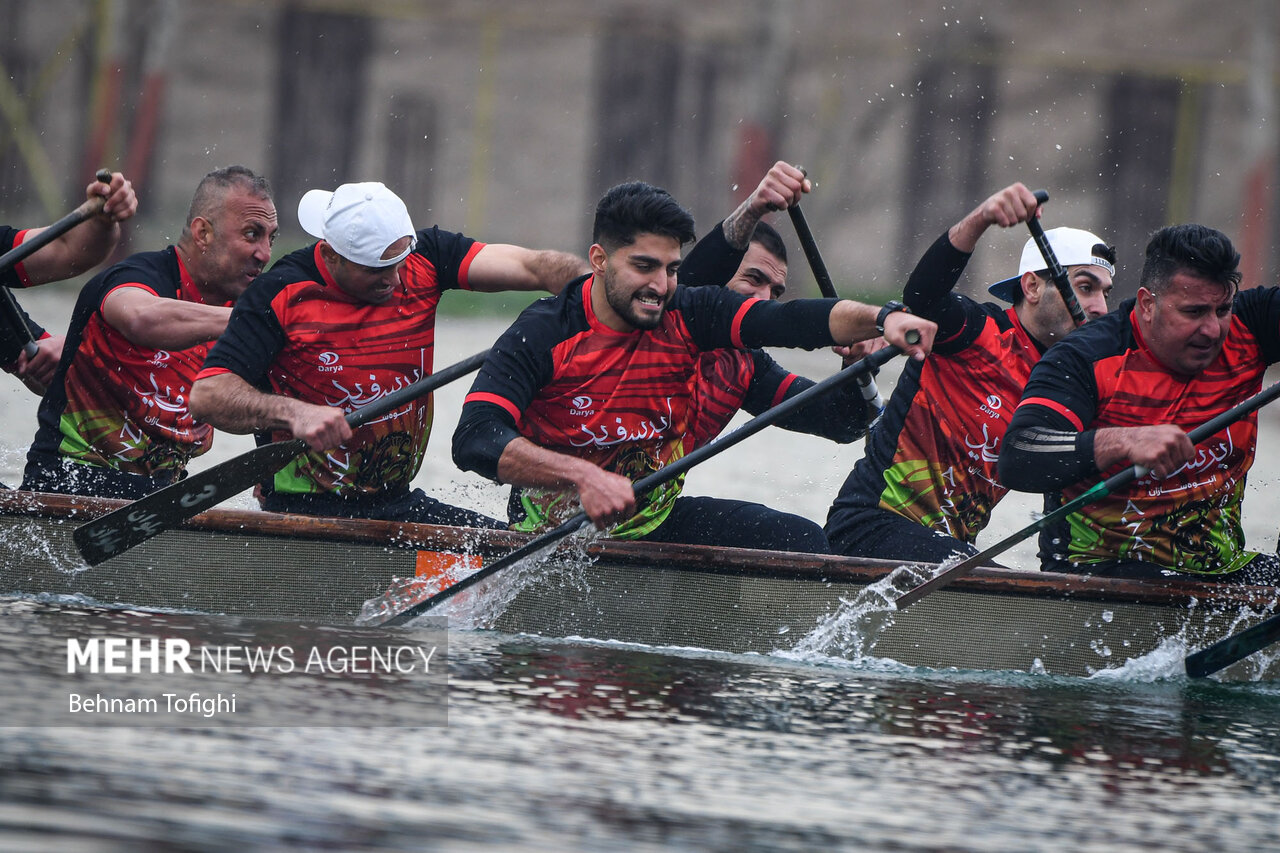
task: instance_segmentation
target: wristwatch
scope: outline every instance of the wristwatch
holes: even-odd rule
[[[902,301],[890,300],[882,307],[877,316],[876,325],[877,330],[883,335],[885,322],[889,315],[896,312],[900,312],[913,313]]]

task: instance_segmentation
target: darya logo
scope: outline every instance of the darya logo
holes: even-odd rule
[[[982,412],[992,418],[1000,418],[999,410],[1001,410],[1003,403],[1001,398],[995,394],[991,394],[986,397],[985,404],[979,408]]]
[[[153,355],[149,363],[154,366],[161,367],[166,367],[172,355],[167,351],[157,350]]]
[[[577,416],[587,416],[593,414],[594,410],[592,409],[593,401],[589,396],[581,395],[574,397],[571,401],[570,414]]]
[[[339,372],[343,370],[343,366],[338,364],[339,358],[338,354],[331,351],[326,351],[319,354],[318,359],[320,363],[319,372]]]

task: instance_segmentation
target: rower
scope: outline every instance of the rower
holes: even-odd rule
[[[682,497],[674,483],[658,488],[638,507],[632,482],[680,458],[690,414],[690,385],[700,352],[726,347],[795,346],[814,348],[875,338],[878,307],[846,300],[797,300],[787,303],[746,298],[722,287],[676,287],[682,247],[694,238],[694,218],[664,190],[639,181],[613,186],[598,203],[589,257],[593,272],[570,283],[555,300],[545,300],[528,307],[495,345],[467,397],[453,443],[455,463],[514,487],[509,509],[514,528],[534,532],[583,511],[594,524],[624,538],[821,552],[828,548],[820,527],[805,519],[743,501]],[[916,358],[923,358],[932,340],[934,323],[910,315],[894,314],[885,337]],[[804,178],[789,174],[780,207],[798,202]],[[919,345],[906,343],[911,329],[921,334]]]
[[[436,307],[447,290],[555,292],[587,267],[585,261],[568,253],[486,243],[435,227],[416,232],[404,202],[382,183],[347,183],[332,191],[313,189],[305,194],[298,205],[299,224],[319,241],[285,256],[245,294],[191,390],[191,410],[220,429],[236,433],[256,432],[259,445],[290,438],[303,439],[311,449],[260,486],[261,507],[270,511],[494,528],[507,525],[474,511],[451,506],[409,487],[421,466],[432,424],[431,396],[418,397],[388,415],[353,430],[344,416],[432,374]]]
[[[101,210],[41,248],[19,263],[0,271],[0,287],[23,288],[72,278],[104,262],[119,242],[122,223],[136,214],[137,200],[131,183],[120,173],[104,172],[85,189],[87,200],[103,198]],[[14,375],[38,395],[44,393],[58,365],[65,342],[65,335],[52,335],[34,321],[13,300],[6,300],[15,311],[15,316],[6,316],[0,324],[0,369]],[[45,228],[17,229],[0,224],[0,253],[6,253],[25,242],[36,240]],[[30,341],[35,342],[34,353],[23,346]]]
[[[900,302],[890,306],[937,321],[939,342],[928,361],[906,365],[882,417],[868,439],[864,457],[856,463],[829,511],[826,530],[834,551],[845,555],[940,563],[956,554],[975,555],[974,541],[1007,489],[996,476],[996,459],[1014,407],[1032,367],[1049,347],[1076,327],[1033,239],[1024,246],[1017,275],[989,286],[990,293],[1013,307],[979,302],[953,291],[981,236],[992,226],[1013,227],[1038,215],[1039,201],[1022,183],[1015,183],[992,195],[936,240],[913,269]],[[1047,231],[1048,241],[1067,272],[1075,296],[1088,318],[1105,314],[1115,262],[1114,249],[1090,232],[1069,227]]]
[[[769,300],[781,299],[786,290],[788,269],[786,247],[779,232],[761,218],[790,199],[789,182],[800,181],[802,193],[809,185],[802,171],[781,160],[772,167],[755,190],[732,214],[708,232],[684,258],[677,275],[681,285],[719,284],[732,263],[737,265],[725,287],[745,296]],[[694,379],[685,454],[719,436],[739,409],[757,415],[814,385],[814,381],[785,370],[762,349],[745,350],[726,348],[701,353]],[[789,430],[822,436],[838,443],[850,443],[865,435],[867,427],[880,410],[857,389],[850,384],[777,424]],[[879,338],[842,349],[845,367],[868,353],[884,340]]]
[[[1200,224],[1163,227],[1148,242],[1137,296],[1053,349],[1032,371],[1000,455],[999,474],[1009,487],[1025,491],[1061,490],[1064,501],[1077,496],[1097,478],[1136,464],[1150,473],[1069,515],[1041,554],[1043,569],[1122,577],[1165,577],[1179,575],[1198,579],[1273,584],[1280,582],[1280,557],[1246,550],[1239,516],[1245,481],[1256,451],[1257,412],[1232,424],[1196,448],[1185,433],[1259,391],[1267,366],[1280,359],[1280,287],[1240,290],[1239,254],[1224,233]]]
[[[244,166],[230,166],[208,173],[198,184],[179,242],[160,251],[136,253],[93,277],[80,292],[66,339],[72,354],[64,355],[38,410],[38,429],[27,458],[23,489],[135,499],[183,478],[188,461],[210,449],[213,427],[195,420],[187,408],[188,392],[211,344],[227,326],[232,304],[269,261],[277,229],[275,208],[268,182]]]

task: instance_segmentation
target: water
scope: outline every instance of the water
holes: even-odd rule
[[[1277,845],[1278,687],[1274,684],[1119,683],[1007,673],[877,671],[826,663],[455,631],[450,638],[448,728],[399,728],[401,711],[422,701],[413,686],[364,694],[358,725],[345,728],[158,729],[28,728],[0,732],[0,847],[7,849],[261,849],[760,850],[867,849],[871,850],[1268,849]],[[165,617],[194,635],[226,632],[224,618],[178,614]],[[48,605],[39,617],[55,634],[78,608]],[[98,611],[99,623],[124,630],[128,612]],[[25,652],[6,635],[6,656]]]
[[[448,727],[407,725],[432,714],[429,690],[416,680],[329,679],[315,684],[260,677],[253,694],[279,707],[287,727],[71,727],[0,727],[0,850],[280,849],[389,850],[1137,850],[1280,850],[1280,684],[1193,682],[1177,674],[1178,647],[1104,678],[1070,679],[1025,672],[927,671],[868,656],[846,661],[826,657],[824,636],[779,638],[796,653],[755,656],[454,629],[448,635]],[[0,599],[0,693],[11,710],[44,691],[65,689],[65,672],[31,664],[39,649],[90,624],[104,635],[142,635],[158,626],[197,642],[287,640],[298,647],[371,635],[316,626],[257,622],[199,613],[151,614],[84,601]],[[741,496],[767,491],[772,504],[820,518],[861,445],[845,449],[784,435],[785,449],[764,433],[689,477],[695,492]],[[478,509],[499,512],[501,491],[455,472],[447,459],[447,438],[464,385],[438,397],[438,434],[422,485]],[[33,422],[33,398],[5,385],[0,479],[12,482]],[[441,328],[442,353],[469,353],[493,325],[450,323]],[[1027,523],[1029,504],[1000,506],[988,542]],[[296,724],[326,712],[333,687],[341,688],[344,727],[303,727]],[[826,357],[785,355],[782,362],[824,376]],[[398,643],[428,643],[430,631],[411,627],[393,632]],[[215,461],[244,448],[244,439],[219,435]],[[1252,520],[1249,536],[1275,538],[1274,520]],[[1271,481],[1264,452],[1253,488]]]

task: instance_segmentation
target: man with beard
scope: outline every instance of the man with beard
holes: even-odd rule
[[[594,524],[624,538],[817,552],[828,551],[825,536],[814,522],[756,504],[710,498],[679,497],[679,481],[657,488],[638,509],[631,482],[680,458],[689,424],[691,380],[701,352],[726,347],[788,346],[814,348],[861,341],[881,334],[915,358],[923,358],[933,339],[934,324],[903,312],[881,312],[878,308],[846,300],[797,300],[786,303],[747,298],[723,287],[676,287],[682,247],[694,239],[694,219],[665,191],[640,181],[612,187],[597,205],[590,257],[592,273],[569,284],[555,300],[544,300],[528,308],[496,344],[467,397],[452,448],[458,466],[515,487],[509,509],[514,528],[535,531],[571,515],[580,506]],[[920,344],[906,344],[909,330],[920,333]],[[798,202],[798,189],[782,205]]]
[[[264,510],[490,528],[507,526],[478,513],[445,504],[409,486],[422,464],[432,424],[432,400],[429,394],[353,431],[344,416],[432,373],[436,308],[446,290],[555,292],[586,267],[584,260],[563,252],[484,243],[435,227],[416,232],[404,202],[380,182],[343,184],[334,191],[310,190],[297,207],[301,227],[320,240],[281,259],[241,299],[224,336],[213,349],[192,391],[191,410],[218,428],[237,433],[257,431],[259,444],[292,437],[304,439],[311,449],[276,473],[259,491]]]
[[[857,461],[829,511],[826,531],[834,551],[846,555],[895,560],[941,562],[956,554],[977,554],[974,542],[1008,489],[996,476],[997,453],[1031,368],[1051,345],[1068,335],[1076,326],[1047,269],[1034,239],[1026,240],[1017,275],[991,285],[988,292],[1012,306],[973,300],[954,290],[981,237],[992,227],[1010,228],[1038,215],[1039,205],[1031,190],[1017,182],[992,195],[936,239],[910,274],[902,298],[914,313],[938,322],[938,340],[930,359],[905,367],[882,417],[867,440],[865,456]],[[1087,318],[1105,315],[1115,262],[1115,250],[1090,231],[1057,227],[1045,233]]]
[[[212,171],[199,182],[179,242],[160,251],[135,254],[97,275],[84,286],[74,309],[62,359],[38,410],[38,431],[28,454],[22,489],[136,499],[183,478],[188,460],[209,450],[213,427],[195,420],[187,408],[188,393],[213,340],[222,334],[232,313],[231,305],[269,262],[278,224],[268,182],[241,165]]]
[[[1072,514],[1042,542],[1042,568],[1138,579],[1177,575],[1205,580],[1274,584],[1280,581],[1280,561],[1275,554],[1246,551],[1239,517],[1245,481],[1256,451],[1257,413],[1252,413],[1195,447],[1186,433],[1259,391],[1267,366],[1280,359],[1280,288],[1240,290],[1239,254],[1224,233],[1194,223],[1157,230],[1147,245],[1138,294],[1110,314],[1086,325],[1049,351],[1031,373],[999,457],[999,478],[1012,489],[1041,492],[1062,489],[1062,498],[1069,501],[1097,481],[1136,463],[1151,472]]]

